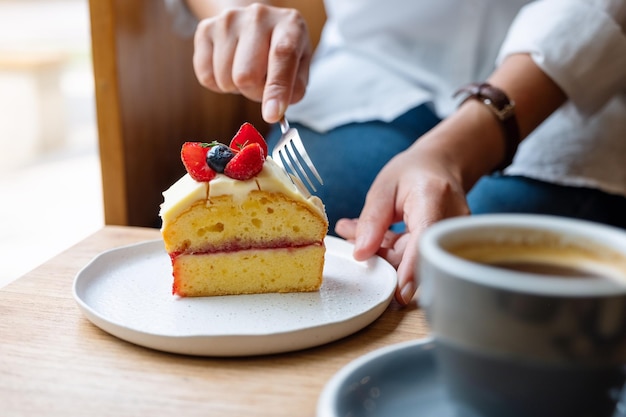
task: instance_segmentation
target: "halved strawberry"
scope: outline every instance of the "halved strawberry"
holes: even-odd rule
[[[252,143],[244,147],[229,161],[224,170],[224,174],[231,178],[239,180],[247,180],[255,176],[263,169],[263,165],[265,161],[265,155],[262,146],[258,143]]]
[[[240,128],[231,141],[229,146],[233,149],[237,151],[241,150],[246,146],[253,143],[258,143],[261,147],[265,156],[267,156],[268,152],[268,147],[266,142],[262,135],[256,129],[253,125],[246,121]]]
[[[199,142],[185,142],[182,147],[181,152],[181,159],[187,171],[194,180],[201,182],[207,182],[211,180],[216,176],[216,172],[209,167],[206,160],[207,153],[212,146],[211,144]]]

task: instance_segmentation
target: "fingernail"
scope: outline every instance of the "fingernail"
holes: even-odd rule
[[[415,294],[416,290],[415,284],[411,281],[407,283],[401,289],[400,295],[404,304],[406,305],[410,303],[412,300]]]
[[[279,101],[276,99],[271,99],[266,101],[263,107],[262,112],[264,120],[270,123],[278,120],[284,111],[285,110],[281,111],[281,107]]]

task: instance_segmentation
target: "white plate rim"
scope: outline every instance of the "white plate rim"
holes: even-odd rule
[[[397,284],[397,276],[394,268],[385,259],[375,256],[364,262],[383,272],[378,279],[385,279],[384,293],[380,300],[359,315],[325,323],[286,331],[274,331],[270,333],[230,334],[164,335],[130,328],[123,323],[112,321],[95,310],[81,295],[81,288],[90,270],[96,263],[120,253],[150,248],[159,249],[163,244],[161,239],[154,239],[108,249],[98,254],[78,272],[74,279],[72,288],[73,296],[84,316],[92,323],[106,332],[128,342],[160,351],[187,355],[229,357],[262,355],[289,352],[322,345],[350,335],[369,325],[383,313],[391,301]],[[351,243],[332,236],[326,236],[327,256],[339,256],[351,253],[353,247]],[[350,262],[361,263],[353,260],[350,255]]]

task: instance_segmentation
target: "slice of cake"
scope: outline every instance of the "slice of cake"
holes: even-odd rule
[[[324,242],[328,224],[322,201],[294,184],[286,172],[267,155],[267,143],[251,124],[245,123],[228,146],[215,142],[211,143],[187,142],[182,146],[181,157],[188,172],[163,193],[164,199],[160,213],[163,222],[161,230],[166,249],[172,260],[174,281],[173,293],[180,296],[206,296],[276,292],[301,292],[318,290],[322,283],[325,248]]]

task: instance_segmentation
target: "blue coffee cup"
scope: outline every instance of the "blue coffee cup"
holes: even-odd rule
[[[425,311],[435,343],[438,367],[451,398],[477,415],[487,417],[558,417],[613,416],[626,378],[626,231],[584,221],[551,216],[503,214],[460,217],[440,222],[428,229],[422,237],[417,275],[420,282],[419,303]]]

